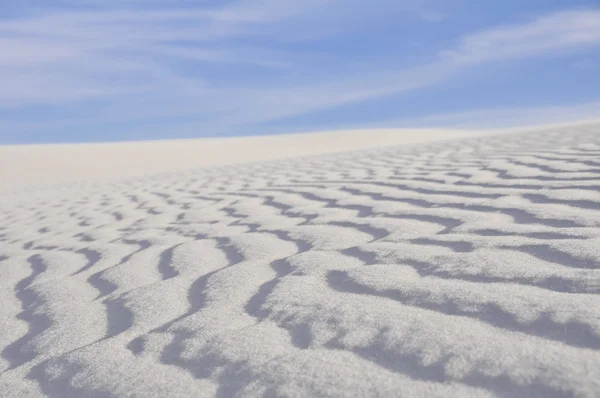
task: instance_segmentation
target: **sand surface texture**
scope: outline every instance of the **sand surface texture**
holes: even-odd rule
[[[592,397],[600,395],[600,124],[455,140],[173,172],[103,181],[88,181],[5,190],[0,197],[0,395],[10,397],[152,397],[255,396]]]
[[[237,164],[319,154],[405,144],[428,142],[478,135],[477,132],[456,130],[412,129],[352,130],[330,132],[261,136],[132,142],[44,145],[20,145],[0,146],[0,186],[17,186],[74,181],[83,179],[114,178],[145,175],[155,173],[218,165]]]

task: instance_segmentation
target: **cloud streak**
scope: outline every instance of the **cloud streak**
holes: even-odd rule
[[[406,126],[417,127],[441,127],[463,129],[496,129],[564,123],[591,120],[600,120],[600,101],[594,101],[569,105],[558,105],[523,107],[505,107],[479,108],[461,112],[432,114],[414,119],[405,119],[400,122]],[[397,121],[390,124],[397,124]]]
[[[463,37],[456,48],[440,52],[442,57],[452,63],[462,65],[498,60],[503,60],[571,50],[600,43],[600,11],[571,11],[559,12],[544,16],[524,24],[496,28]]]
[[[225,6],[186,9],[164,8],[147,11],[130,9],[66,10],[58,9],[24,17],[0,20],[0,108],[6,111],[42,105],[60,108],[51,121],[57,126],[181,117],[201,121],[204,127],[218,133],[245,124],[258,123],[410,91],[433,85],[451,78],[455,74],[483,63],[534,56],[600,45],[600,10],[558,12],[515,25],[498,27],[465,35],[443,50],[431,54],[424,63],[370,63],[367,68],[357,68],[347,64],[344,57],[306,45],[325,41],[349,29],[357,29],[361,10],[384,18],[384,10],[371,10],[361,2],[333,0],[327,1],[238,0]],[[441,12],[425,11],[419,2],[387,2],[389,15],[407,15],[436,23],[443,19]]]

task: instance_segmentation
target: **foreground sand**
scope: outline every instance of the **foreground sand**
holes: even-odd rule
[[[98,396],[245,396],[469,396],[600,396],[600,123],[516,134],[480,137],[182,171],[100,181],[89,180],[6,189],[0,195],[0,396]]]

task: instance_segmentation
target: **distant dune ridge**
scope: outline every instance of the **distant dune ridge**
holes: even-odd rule
[[[22,145],[0,146],[0,183],[11,186],[53,182],[59,182],[140,175],[202,167],[263,161],[301,156],[306,156],[387,146],[428,142],[471,136],[478,133],[470,131],[430,129],[379,129],[375,130],[351,130],[331,132],[319,132],[281,135],[148,141],[82,144]]]
[[[4,147],[0,151],[0,396],[104,397],[121,396],[158,397],[251,396],[600,397],[600,122],[501,134],[482,134],[467,132],[349,132],[296,136],[172,142]]]

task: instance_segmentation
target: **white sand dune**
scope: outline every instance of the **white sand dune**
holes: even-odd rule
[[[396,137],[341,142],[325,135],[272,138],[270,150],[261,138],[206,145],[189,143],[137,144],[3,148],[3,186],[0,208],[0,395],[29,397],[372,396],[600,397],[600,122],[472,138],[434,133],[421,135],[421,144]],[[79,161],[68,176],[58,158]],[[274,160],[277,156],[306,155],[338,149],[348,151]],[[146,156],[124,165],[124,153]]]
[[[6,186],[73,181],[80,179],[132,176],[210,166],[245,163],[345,151],[361,150],[386,146],[437,141],[471,136],[477,133],[471,131],[420,129],[353,130],[282,135],[200,139],[82,144],[38,145],[14,145],[0,146],[0,184]]]

